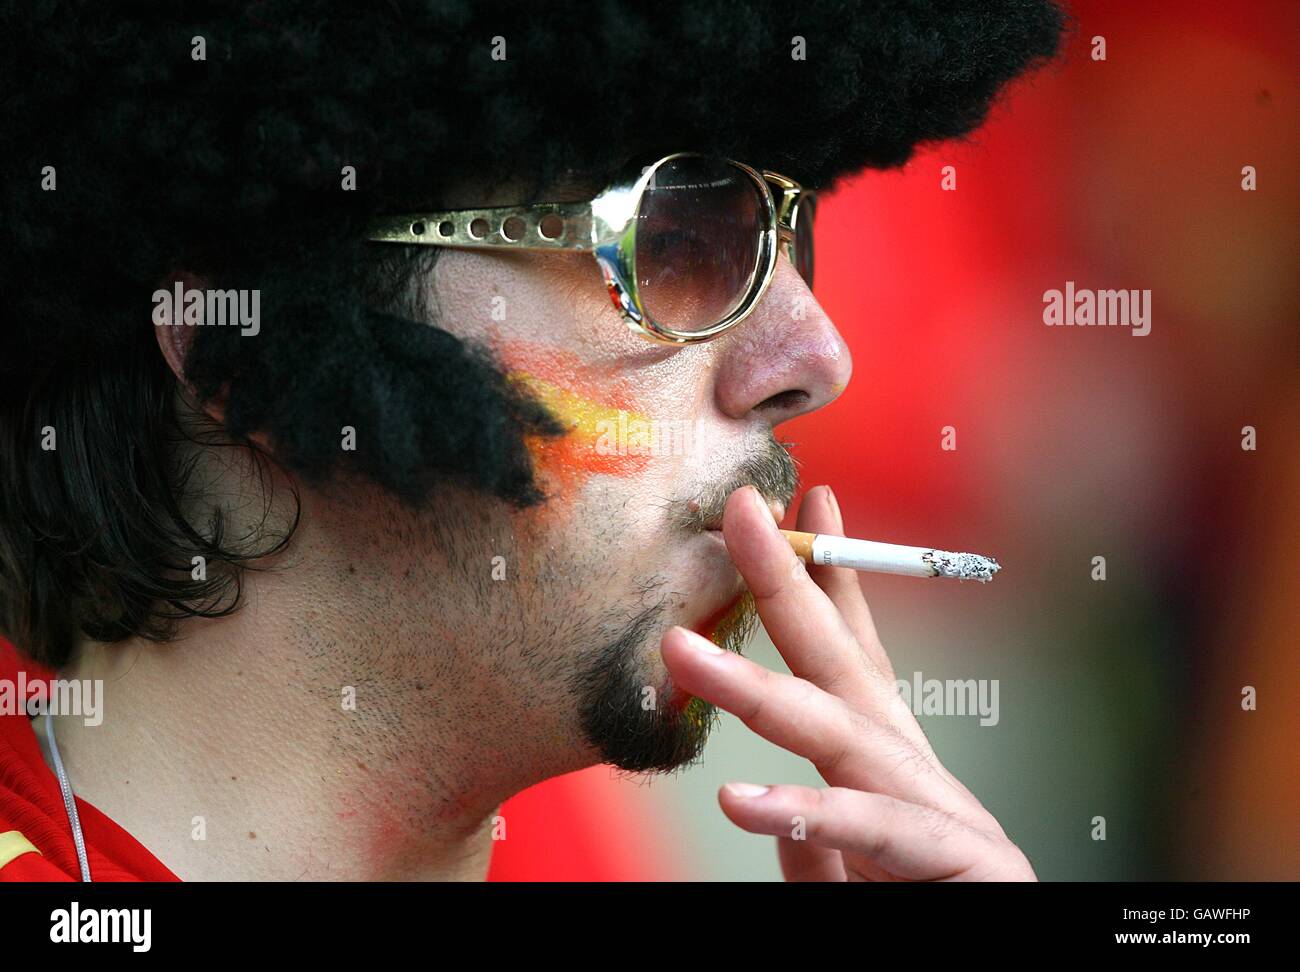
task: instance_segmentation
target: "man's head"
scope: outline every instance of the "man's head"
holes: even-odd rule
[[[526,709],[559,717],[546,731],[581,733],[602,759],[629,769],[671,768],[698,755],[713,716],[705,704],[673,692],[658,656],[659,637],[672,624],[691,626],[738,650],[755,618],[718,533],[725,499],[739,485],[753,484],[780,509],[794,497],[795,463],[773,433],[779,423],[830,402],[847,385],[851,368],[848,349],[785,256],[761,305],[737,327],[708,342],[683,348],[652,344],[630,330],[613,308],[590,253],[497,254],[449,249],[424,279],[426,305],[464,341],[488,346],[511,382],[528,391],[557,419],[563,434],[530,436],[526,440],[543,503],[522,509],[476,496],[431,512],[429,524],[458,523],[459,529],[442,534],[449,548],[423,582],[446,588],[445,615],[478,619],[477,631],[463,635],[479,673],[527,660],[508,682]]]
[[[714,527],[732,487],[753,483],[779,507],[795,493],[794,463],[773,432],[781,422],[831,402],[849,380],[849,350],[784,256],[762,301],[745,321],[710,342],[678,348],[646,343],[619,319],[590,254],[411,249],[365,242],[363,230],[382,212],[590,199],[633,157],[685,149],[725,156],[823,188],[865,165],[901,165],[918,143],[960,134],[978,124],[1002,83],[1055,49],[1062,19],[1051,4],[882,4],[846,20],[841,4],[803,6],[792,22],[783,4],[557,6],[541,25],[488,5],[280,15],[263,3],[234,23],[196,22],[183,39],[105,14],[57,14],[20,32],[18,58],[67,65],[62,78],[18,105],[5,149],[34,174],[6,222],[6,292],[16,295],[0,376],[0,630],[46,664],[67,665],[83,641],[167,640],[192,619],[240,610],[240,582],[253,567],[266,612],[288,628],[320,678],[363,684],[412,735],[427,691],[441,696],[440,718],[498,724],[500,757],[559,771],[602,759],[630,769],[671,768],[699,754],[712,713],[672,691],[656,652],[663,630],[682,623],[738,647],[754,620]],[[258,332],[153,323],[149,296],[179,280],[188,286],[259,293]]]

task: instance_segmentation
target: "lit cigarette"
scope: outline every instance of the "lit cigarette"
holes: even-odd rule
[[[964,580],[990,581],[1000,567],[995,559],[975,554],[952,552],[931,548],[910,546],[785,530],[781,530],[799,558],[816,564],[918,577],[948,577]]]

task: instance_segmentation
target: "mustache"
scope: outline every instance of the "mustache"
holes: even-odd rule
[[[798,464],[787,447],[793,443],[783,443],[770,436],[762,452],[743,461],[730,478],[706,487],[702,493],[692,498],[672,501],[669,505],[669,517],[674,524],[690,532],[700,532],[721,521],[727,498],[737,489],[747,485],[755,487],[766,499],[779,501],[788,508],[796,492],[799,480]]]

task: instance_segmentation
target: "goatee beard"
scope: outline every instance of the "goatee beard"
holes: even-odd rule
[[[636,618],[620,636],[590,654],[573,678],[572,685],[579,700],[582,729],[589,742],[601,752],[603,761],[630,772],[669,772],[691,764],[700,758],[710,732],[720,719],[715,705],[693,697],[680,709],[647,684],[643,656],[647,641],[660,631],[662,608],[657,607]],[[717,624],[709,637],[720,647],[741,654],[759,621],[752,595],[745,590]]]

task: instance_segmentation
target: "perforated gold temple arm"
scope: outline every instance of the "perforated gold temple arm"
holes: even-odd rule
[[[371,241],[473,248],[506,248],[518,250],[592,250],[592,209],[589,203],[552,203],[421,213],[384,217],[371,226],[366,238]]]

